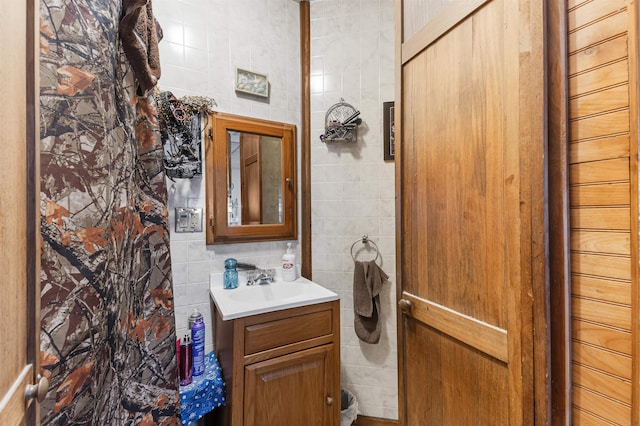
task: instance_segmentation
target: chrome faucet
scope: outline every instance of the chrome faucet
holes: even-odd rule
[[[262,285],[271,283],[275,281],[275,269],[272,268],[268,269],[257,269],[247,272],[247,285],[250,286],[255,284]]]

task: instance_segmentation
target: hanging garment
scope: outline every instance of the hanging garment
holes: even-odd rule
[[[119,33],[123,49],[132,68],[140,89],[138,94],[145,94],[156,85],[161,73],[158,44],[162,37],[162,31],[160,26],[153,16],[152,2],[148,0],[123,0],[123,15],[119,27]]]

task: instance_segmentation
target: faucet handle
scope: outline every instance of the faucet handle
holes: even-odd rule
[[[275,281],[275,268],[268,268],[263,271],[266,276],[271,282]]]
[[[253,270],[248,270],[246,274],[247,276],[247,285],[249,286],[254,285],[259,278],[260,274],[260,270],[258,269],[251,269]]]
[[[255,284],[266,284],[271,283],[275,281],[275,268],[271,268],[263,269],[258,268],[253,270],[247,271],[247,285],[251,286]]]

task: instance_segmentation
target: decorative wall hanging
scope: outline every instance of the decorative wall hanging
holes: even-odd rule
[[[240,92],[263,97],[269,97],[269,84],[267,75],[254,72],[238,68],[236,68],[236,81],[235,88],[236,92]]]
[[[159,110],[159,122],[164,151],[163,162],[166,174],[170,179],[179,178],[191,178],[202,174],[202,118],[209,112],[213,112],[213,107],[217,105],[212,98],[200,96],[188,96],[178,99],[170,92],[156,90],[156,98]]]
[[[340,98],[340,101],[329,108],[325,116],[325,130],[324,134],[320,136],[320,140],[325,143],[332,142],[353,142],[357,141],[357,127],[363,121],[359,117],[360,111],[356,110],[353,106],[345,102],[343,98]]]
[[[384,143],[384,161],[394,161],[395,157],[395,135],[394,112],[395,110],[393,101],[383,103]]]

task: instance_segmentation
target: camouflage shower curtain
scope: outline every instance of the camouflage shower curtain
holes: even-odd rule
[[[50,377],[51,386],[41,411],[42,424],[66,425],[175,424],[177,420],[178,387],[175,351],[175,332],[165,185],[155,103],[152,97],[137,97],[134,79],[118,38],[118,22],[121,16],[121,2],[106,0],[41,0],[40,16],[41,156],[41,351],[42,373]]]

